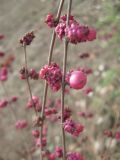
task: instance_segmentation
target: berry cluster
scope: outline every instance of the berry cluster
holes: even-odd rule
[[[24,46],[30,45],[33,40],[35,37],[33,30],[32,32],[27,33],[21,40],[20,38],[20,43]]]
[[[39,139],[40,134],[39,130],[34,130],[33,129],[32,134],[34,138],[36,147],[43,147],[41,148],[46,147],[47,143],[47,138],[46,140],[47,134],[47,127],[44,127],[43,129],[42,136],[43,134],[42,140],[42,144],[41,146],[40,137]]]
[[[113,132],[109,130],[105,130],[104,133],[104,135],[110,138],[120,139],[120,131],[116,131],[114,134]]]
[[[27,104],[27,108],[31,108],[35,107],[35,110],[38,112],[42,111],[41,110],[41,103],[39,97],[35,96],[32,96],[32,100],[30,99]]]
[[[32,134],[35,138],[39,138],[40,133],[39,130],[34,130],[33,129]]]
[[[8,78],[8,71],[7,67],[2,67],[0,70],[0,81],[6,81]]]
[[[31,69],[29,70],[24,68],[26,67],[22,67],[20,70],[20,79],[23,79],[30,78],[34,80],[38,80],[39,76],[39,75],[36,71],[35,69]]]
[[[54,17],[52,14],[48,14],[46,20],[47,18],[46,22],[49,27],[55,27],[55,31],[59,38],[62,39],[65,37],[66,37],[69,42],[75,44],[82,42],[90,41],[94,41],[92,40],[96,39],[96,30],[93,28],[80,24],[75,20],[73,16],[70,16],[69,19],[69,24],[70,25],[66,26],[66,19],[67,21],[66,15],[61,17],[59,22],[56,26],[55,22]]]
[[[9,104],[14,103],[18,100],[18,97],[16,96],[12,96],[12,97],[8,99],[8,98],[0,100],[0,107],[1,109],[7,107]]]
[[[64,95],[69,93],[69,87],[76,90],[80,90],[84,88],[87,82],[87,75],[92,73],[92,70],[88,68],[72,70],[66,74],[66,67],[65,60],[66,54],[64,57],[63,72],[60,67],[57,63],[51,62],[51,59],[48,60],[48,64],[43,66],[38,73],[33,69],[29,70],[27,67],[27,65],[20,70],[20,78],[29,80],[29,78],[34,80],[41,79],[45,80],[50,87],[53,92],[58,92],[62,87],[62,92],[61,101],[59,100],[55,102],[49,102],[49,104],[46,104],[47,92],[47,85],[45,85],[45,91],[43,99],[43,105],[37,96],[30,96],[32,97],[27,104],[27,108],[31,108],[35,107],[36,112],[41,112],[41,115],[36,114],[35,118],[33,119],[34,127],[41,127],[41,130],[35,129],[32,132],[35,142],[35,147],[41,148],[41,159],[44,157],[50,160],[55,160],[61,158],[68,160],[86,160],[80,153],[75,152],[71,152],[65,153],[65,147],[63,142],[63,148],[56,146],[53,152],[46,149],[47,145],[47,131],[44,132],[44,119],[48,120],[53,123],[61,120],[61,125],[63,132],[67,132],[73,136],[77,137],[84,131],[84,127],[81,123],[75,122],[71,119],[72,110],[68,106],[64,105]],[[56,34],[60,40],[65,39],[69,42],[73,44],[77,44],[82,42],[91,41],[96,38],[96,29],[83,25],[76,21],[72,15],[65,15],[60,17],[59,11],[56,19],[53,14],[49,13],[46,17],[45,22],[49,27],[54,29],[54,32],[52,40],[51,47],[55,46],[54,45],[55,36]],[[19,42],[24,46],[30,45],[34,38],[34,32],[30,32],[23,37]],[[79,114],[79,115],[87,118],[93,115],[88,113]],[[89,54],[85,53],[80,56],[80,58],[88,58]],[[93,91],[86,89],[86,95]],[[17,128],[22,128],[19,121]],[[62,135],[65,142],[65,135]],[[62,9],[61,6],[58,11]],[[26,55],[26,50],[24,50]],[[69,6],[70,8],[70,1]]]
[[[64,120],[65,121],[71,117],[72,112],[70,108],[68,107],[67,106],[64,110],[64,116],[63,114],[64,118],[63,116]]]
[[[44,154],[44,158],[45,157],[49,160],[55,160],[59,158],[62,158],[63,156],[63,151],[61,147],[57,146],[56,146],[54,150],[55,151],[51,153],[48,149]]]
[[[51,28],[58,26],[57,25],[57,21],[54,16],[54,15],[50,13],[46,16],[45,23]]]
[[[27,121],[23,119],[24,120],[18,120],[15,124],[16,129],[23,129],[27,127],[28,125]]]
[[[45,108],[45,114],[46,118],[48,118],[52,116],[53,114],[57,114],[57,111],[55,107],[51,108]]]
[[[71,152],[67,154],[67,160],[85,160],[85,158],[79,153],[75,152]]]
[[[79,135],[82,131],[83,133],[84,127],[82,124],[76,123],[71,119],[67,119],[64,123],[64,127],[65,131],[69,133],[74,136],[79,136]]]
[[[46,146],[47,144],[47,142],[46,137],[43,137],[42,140],[42,145],[40,139],[41,138],[36,138],[35,141],[36,147],[38,147],[42,148]]]
[[[57,91],[61,88],[62,74],[60,67],[55,63],[51,63],[51,65],[46,65],[40,70],[39,75],[40,78],[46,80],[50,86],[51,89],[56,92]]]

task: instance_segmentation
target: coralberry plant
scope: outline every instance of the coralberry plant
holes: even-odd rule
[[[61,0],[59,5],[58,12],[56,17],[51,13],[48,14],[45,19],[45,23],[53,30],[48,59],[48,64],[46,64],[41,68],[39,72],[37,72],[33,69],[29,70],[28,66],[27,57],[27,48],[32,42],[35,37],[34,32],[27,33],[20,41],[21,45],[23,46],[25,58],[25,65],[21,68],[20,73],[20,77],[23,81],[25,79],[27,83],[30,96],[30,100],[28,101],[27,108],[34,108],[36,116],[34,120],[34,126],[38,128],[34,130],[33,129],[32,134],[36,140],[36,144],[40,149],[40,159],[43,160],[45,156],[50,160],[54,160],[57,158],[61,158],[64,160],[85,160],[85,157],[79,153],[75,152],[68,152],[66,145],[66,140],[65,131],[72,136],[78,137],[84,130],[84,126],[80,123],[74,121],[71,117],[71,110],[65,107],[65,95],[66,87],[69,87],[70,89],[79,90],[83,89],[87,82],[87,71],[81,68],[72,70],[66,72],[67,59],[68,47],[70,45],[78,45],[81,43],[88,41],[93,41],[96,37],[96,30],[93,28],[79,23],[71,13],[72,4],[72,0],[68,0],[68,7],[66,15],[61,15],[62,7],[63,9],[64,0]],[[46,149],[47,143],[45,126],[45,119],[50,119],[52,122],[51,115],[55,115],[54,120],[61,122],[61,127],[62,147],[56,146],[55,150],[52,154]],[[46,103],[47,97],[48,87],[50,87],[51,91],[55,92],[59,92],[61,89],[61,96],[60,105],[61,111],[58,117],[58,108],[52,107],[54,108],[48,108]],[[56,62],[52,62],[53,51],[55,43],[57,37],[59,38],[61,43],[64,43],[63,67],[61,68]],[[39,99],[39,97],[33,96],[29,81],[31,79],[37,80],[42,78],[45,82],[42,105]],[[17,128],[24,128],[27,124],[23,121],[21,122],[17,122],[16,125]]]

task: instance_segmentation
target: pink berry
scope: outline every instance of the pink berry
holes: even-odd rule
[[[72,73],[70,77],[69,84],[70,82],[70,87],[79,90],[77,89],[81,89],[86,85],[87,79],[87,77],[85,73],[81,71],[76,71],[72,72]]]
[[[119,139],[120,139],[120,132],[119,131],[114,134],[114,138]]]
[[[39,130],[34,130],[33,129],[32,134],[35,138],[39,138],[40,133]]]

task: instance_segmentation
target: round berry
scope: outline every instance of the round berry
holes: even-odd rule
[[[70,82],[70,87],[79,90],[77,89],[81,89],[86,85],[87,79],[87,77],[85,73],[81,71],[76,71],[72,72],[72,73],[70,77],[69,84]]]

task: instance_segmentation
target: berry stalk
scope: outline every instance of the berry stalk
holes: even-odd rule
[[[29,80],[28,73],[27,74],[28,69],[27,58],[26,45],[23,46],[24,50],[25,62],[25,70],[26,80],[27,84],[30,97],[31,100],[33,104],[35,113],[37,116],[37,112],[35,108],[36,108],[32,97],[33,97],[32,94],[32,93]]]
[[[43,160],[42,151],[42,135],[44,123],[44,114],[45,106],[47,98],[48,87],[48,83],[45,81],[44,89],[43,98],[42,108],[41,112],[41,116],[42,122],[40,132],[40,141],[41,145],[40,152],[40,160]],[[49,52],[48,61],[48,65],[50,65],[52,58],[53,51],[56,38],[56,34],[54,29],[53,32],[51,40]],[[59,6],[57,14],[56,20],[59,21],[62,9],[64,2],[64,0],[61,0]]]
[[[63,125],[64,121],[64,103],[65,93],[64,95],[65,87],[65,78],[66,72],[67,58],[68,46],[68,42],[66,38],[65,37],[64,46],[64,50],[63,65],[63,71],[62,84],[61,99],[61,119],[62,133],[62,137],[63,151],[63,160],[66,160],[66,144],[65,137],[65,133]],[[71,11],[72,1],[73,0],[69,0],[68,7],[67,16],[67,20],[66,24],[68,27],[69,23],[69,19]]]

